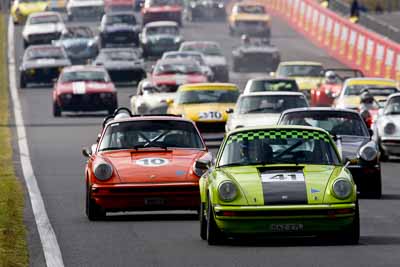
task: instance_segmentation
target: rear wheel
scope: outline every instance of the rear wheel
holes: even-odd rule
[[[89,185],[87,185],[86,196],[86,214],[89,220],[94,221],[102,219],[106,216],[106,212],[101,207],[97,205],[93,199],[92,199],[90,194]]]
[[[202,240],[207,240],[207,222],[206,217],[204,213],[204,203],[201,203],[200,206],[199,218],[200,222],[200,236]]]
[[[209,199],[208,203],[207,216],[207,240],[209,245],[217,245],[221,243],[223,241],[224,237],[221,231],[218,227],[215,221],[214,214],[210,198]]]
[[[27,86],[26,80],[24,75],[22,73],[20,76],[20,89],[26,88]]]
[[[62,115],[62,111],[61,108],[55,100],[53,103],[53,116],[56,117],[60,117]]]

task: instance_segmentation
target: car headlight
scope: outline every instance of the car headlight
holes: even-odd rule
[[[224,4],[220,3],[218,5],[219,8],[224,8]]]
[[[360,149],[359,154],[360,158],[365,161],[371,161],[375,160],[378,154],[378,152],[375,146],[370,143],[369,143],[365,145]]]
[[[349,197],[352,193],[353,187],[351,183],[346,179],[337,179],[333,184],[332,189],[334,194],[336,198],[341,199],[345,199]]]
[[[230,181],[225,181],[221,183],[218,188],[219,196],[219,197],[222,201],[229,202],[235,199],[237,195],[237,189],[235,185],[235,184]]]
[[[384,127],[384,133],[390,135],[395,133],[396,127],[394,123],[390,122],[388,122]]]
[[[177,43],[181,42],[182,41],[181,37],[175,37],[174,42]]]
[[[111,165],[109,163],[105,162],[99,162],[101,163],[96,164],[94,168],[94,174],[98,180],[104,181],[110,179],[112,175],[113,171],[113,169]]]

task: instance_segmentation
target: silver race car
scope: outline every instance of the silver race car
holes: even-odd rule
[[[96,19],[100,19],[104,13],[104,1],[102,0],[69,0],[66,7],[67,11],[68,18],[70,21],[79,20]]]
[[[107,48],[101,49],[97,58],[94,62],[95,65],[102,65],[105,67],[114,83],[129,83],[133,82],[137,83],[146,77],[146,73],[145,69],[144,62],[141,56],[141,49],[125,48]]]
[[[51,45],[37,45],[33,46],[29,46],[25,51],[22,62],[20,68],[20,89],[27,87],[30,83],[41,84],[52,84],[58,77],[60,73],[65,66],[70,66],[71,63],[63,47],[58,47]]]

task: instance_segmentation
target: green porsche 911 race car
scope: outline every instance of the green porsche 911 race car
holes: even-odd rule
[[[348,244],[359,243],[359,211],[355,184],[349,171],[342,162],[334,142],[326,131],[318,128],[297,126],[269,126],[271,127],[241,128],[228,133],[225,138],[217,155],[215,166],[206,171],[200,180],[201,205],[200,210],[201,237],[211,245],[217,244],[226,238],[244,235],[264,236],[333,236]],[[205,170],[210,162],[198,160],[194,167]]]

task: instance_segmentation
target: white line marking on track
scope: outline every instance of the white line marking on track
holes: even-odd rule
[[[9,75],[9,83],[17,133],[20,158],[23,174],[28,191],[34,215],[42,246],[47,266],[50,267],[63,267],[64,265],[60,248],[59,247],[56,236],[48,217],[42,196],[35,177],[30,157],[28,145],[20,101],[17,89],[16,76],[14,36],[14,25],[10,16],[8,24],[8,53]]]

